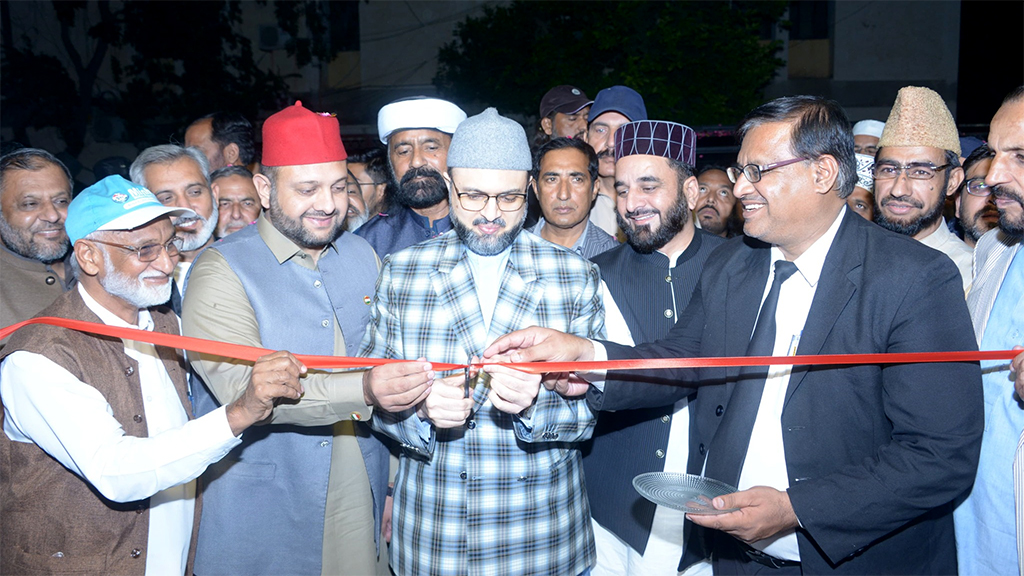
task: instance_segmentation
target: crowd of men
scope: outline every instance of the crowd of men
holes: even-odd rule
[[[184,143],[147,147],[125,168],[76,193],[69,169],[48,151],[23,147],[0,157],[0,328],[38,316],[59,319],[23,327],[0,344],[0,573],[389,575],[1024,574],[1024,352],[981,362],[940,357],[943,353],[1018,350],[1024,333],[1024,86],[1007,96],[991,121],[987,142],[961,136],[940,94],[920,86],[900,89],[887,120],[851,121],[837,102],[813,96],[780,97],[750,111],[738,128],[739,151],[734,164],[697,166],[697,133],[683,123],[649,118],[642,95],[627,86],[605,87],[592,100],[577,87],[560,84],[542,96],[534,135],[492,107],[470,117],[454,102],[424,96],[395,100],[378,111],[379,146],[349,155],[336,117],[295,103],[263,120],[259,146],[250,120],[225,111],[202,116],[184,130]],[[939,361],[652,368],[653,359],[937,352]],[[635,476],[653,472],[676,473],[677,483],[706,476],[730,487],[701,514],[646,500],[632,487]],[[373,358],[372,368],[336,370],[306,366],[303,355]],[[525,368],[518,362],[628,362],[622,366]],[[177,334],[205,340],[178,350],[163,339]],[[261,350],[247,360],[226,343]],[[75,329],[60,320],[93,322],[95,331]]]

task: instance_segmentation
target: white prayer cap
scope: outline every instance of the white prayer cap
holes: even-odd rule
[[[857,122],[853,127],[852,132],[854,136],[861,135],[874,136],[872,137],[880,138],[886,123],[880,121],[868,119]]]
[[[449,134],[453,134],[460,123],[467,118],[466,112],[454,104],[445,100],[421,96],[400,99],[383,106],[378,114],[378,131],[381,142],[386,145],[391,134],[397,131],[416,129],[434,129]]]

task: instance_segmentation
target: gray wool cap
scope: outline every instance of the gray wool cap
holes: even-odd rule
[[[495,108],[491,107],[479,114],[468,118],[460,123],[452,137],[447,156],[447,167],[452,168],[466,168],[529,171],[532,169],[532,159],[525,131],[519,123],[508,118],[500,116]]]

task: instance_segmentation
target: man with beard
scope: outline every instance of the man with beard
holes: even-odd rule
[[[548,141],[537,151],[533,173],[537,186],[536,193],[542,217],[530,231],[549,241],[573,251],[585,258],[590,258],[617,246],[618,242],[607,233],[589,221],[589,215],[597,193],[598,163],[596,155],[591,147],[583,140],[560,137]]]
[[[255,181],[264,210],[257,222],[206,249],[190,272],[181,320],[184,334],[224,342],[321,355],[355,356],[367,322],[379,263],[364,239],[343,231],[347,206],[346,155],[335,116],[311,112],[297,103],[269,117],[263,125],[263,162]],[[378,546],[388,482],[388,452],[363,423],[372,413],[362,389],[362,372],[314,372],[304,377],[302,401],[278,404],[258,435],[251,435],[207,475],[195,571],[208,576],[231,574],[358,575],[387,574],[386,561],[378,562]],[[193,387],[197,413],[202,414],[235,400],[250,368],[214,354],[189,354],[190,363],[206,385]]]
[[[974,248],[981,236],[998,225],[999,214],[991,188],[984,182],[995,153],[986,145],[982,145],[970,153],[964,161],[965,180],[961,185],[956,200],[956,209],[958,226],[962,232],[963,241],[969,246]]]
[[[4,430],[0,442],[0,571],[6,574],[51,573],[190,574],[198,504],[196,476],[238,444],[243,430],[267,417],[278,398],[297,400],[303,391],[298,379],[304,367],[286,351],[261,357],[238,385],[245,392],[224,408],[193,420],[184,357],[179,350],[126,339],[106,337],[49,325],[31,325],[14,334],[4,352],[0,381]],[[150,192],[114,174],[83,190],[67,208],[67,234],[75,245],[73,267],[79,280],[76,289],[65,293],[39,315],[178,335],[178,318],[162,304],[168,299],[180,242],[168,216],[188,214],[187,209],[162,206]]]
[[[665,337],[689,302],[707,257],[725,240],[694,225],[690,212],[701,199],[699,179],[693,176],[696,133],[687,126],[663,121],[642,121],[622,125],[615,136],[617,207],[620,225],[629,243],[594,257],[607,289],[605,302],[609,339],[625,344],[648,342]],[[605,406],[600,395],[589,396],[594,410],[607,410],[600,414],[589,453],[585,450],[584,467],[593,518],[598,559],[595,576],[677,574],[676,566],[682,553],[684,514],[643,499],[632,487],[632,478],[644,472],[686,472],[689,417],[687,399],[655,408],[633,409],[627,405]],[[613,318],[621,315],[627,328],[617,335]],[[702,563],[686,574],[710,573],[710,564]]]
[[[613,86],[600,91],[597,95],[591,108],[588,119],[587,141],[596,152],[599,160],[599,193],[590,217],[591,221],[614,237],[618,234],[615,193],[615,184],[614,134],[616,130],[625,123],[647,119],[647,112],[642,96],[634,90],[625,86]]]
[[[709,553],[717,574],[954,574],[957,570],[952,514],[953,501],[970,487],[980,448],[984,413],[979,366],[970,362],[814,366],[782,365],[760,368],[634,369],[590,376],[609,409],[617,402],[658,407],[698,393],[690,408],[689,472],[737,486],[738,491],[709,499],[713,514],[688,514],[694,539],[688,539],[681,568]],[[537,327],[503,336],[486,349],[484,358],[518,351],[523,361],[639,360],[708,357],[959,351],[977,349],[958,272],[948,258],[910,239],[884,230],[849,212],[844,202],[856,179],[852,136],[844,110],[835,102],[811,95],[775,99],[751,111],[740,124],[738,164],[729,168],[735,195],[744,207],[744,235],[723,244],[707,260],[689,305],[665,338],[631,348],[610,342],[595,342]],[[567,394],[580,392],[578,382],[564,378],[552,382]]]
[[[904,87],[899,92],[880,139],[874,167],[875,185],[875,222],[888,230],[911,237],[947,255],[959,268],[965,293],[971,284],[973,250],[953,234],[945,224],[942,216],[946,198],[954,194],[964,179],[964,173],[959,162],[960,147],[958,133],[951,114],[940,96],[928,88]]]
[[[732,193],[733,185],[729,179],[725,168],[712,165],[703,168],[697,175],[699,194],[697,201],[696,216],[702,229],[707,232],[727,239],[742,232],[742,220],[737,213],[736,200]]]
[[[255,221],[261,212],[260,200],[253,181],[253,175],[248,169],[242,166],[228,166],[215,170],[210,176],[212,191],[217,203],[219,216],[216,232],[216,238],[222,238],[247,226]]]
[[[457,105],[444,100],[420,96],[396,100],[383,107],[378,113],[378,129],[381,142],[387,146],[390,169],[396,184],[394,198],[389,210],[359,228],[357,233],[368,241],[381,258],[387,255],[446,232],[452,227],[449,212],[448,192],[441,174],[445,169],[447,155],[452,133],[467,116]]]
[[[0,326],[7,326],[30,318],[74,285],[74,276],[68,272],[65,265],[70,246],[64,227],[68,204],[71,200],[73,187],[71,173],[55,156],[41,149],[24,148],[0,157],[0,269],[3,279],[0,289]]]
[[[175,145],[160,145],[144,149],[130,166],[131,181],[152,191],[163,205],[190,209],[190,215],[176,217],[173,221],[177,236],[181,239],[180,258],[173,274],[174,281],[170,302],[172,308],[177,314],[181,315],[181,298],[187,273],[197,255],[214,241],[214,235],[219,219],[219,210],[209,182],[209,166],[206,158],[198,148],[185,148]]]
[[[982,361],[986,413],[981,455],[971,493],[959,506],[954,513],[960,574],[1024,574],[1024,412],[1020,400],[1024,395],[1024,353],[1010,363],[1005,361]],[[1004,350],[1020,347],[1024,325],[1024,251],[1020,250],[1024,233],[1024,164],[1020,161],[1024,146],[1024,89],[1023,85],[1008,95],[990,123],[988,145],[994,153],[984,183],[991,187],[999,214],[998,228],[982,236],[976,247],[975,279],[967,299],[981,350]]]
[[[379,213],[387,211],[387,191],[390,184],[390,173],[386,151],[379,147],[348,157],[348,197],[349,203],[346,220],[346,230],[353,232]]]
[[[429,574],[436,576],[582,574],[594,564],[594,546],[578,446],[591,435],[595,419],[584,398],[567,399],[540,386],[540,376],[489,365],[474,380],[463,370],[435,383],[426,399],[404,411],[375,411],[372,425],[398,441],[402,446],[395,486],[392,565],[398,576]],[[463,122],[453,136],[446,166],[450,178],[453,231],[392,255],[383,267],[361,356],[393,358],[426,358],[438,362],[466,363],[482,352],[487,343],[507,330],[541,324],[586,337],[605,333],[597,266],[522,230],[532,162],[525,130],[491,108]]]

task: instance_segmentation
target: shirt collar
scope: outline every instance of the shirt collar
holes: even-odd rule
[[[283,263],[293,258],[297,258],[301,262],[308,261],[308,254],[293,241],[280,232],[266,216],[266,211],[263,211],[257,221],[258,232],[279,263]],[[329,249],[337,250],[334,242],[330,242],[319,255],[322,256]]]
[[[126,322],[95,300],[88,292],[80,282],[77,289],[85,304],[91,311],[97,315],[104,324],[117,327],[139,329],[147,331],[154,331],[155,325],[148,310],[142,309],[138,310],[138,325],[133,325]]]
[[[836,218],[828,230],[798,257],[794,261],[798,270],[808,284],[813,287],[817,284],[826,258],[847,210],[844,204]],[[785,259],[779,247],[772,246],[771,251],[771,261],[773,265],[776,261]]]
[[[573,251],[581,254],[587,238],[590,231],[591,223],[588,218],[585,222],[585,226],[583,231],[572,246],[568,248]],[[542,228],[546,225],[546,220],[542,217],[540,217],[537,223],[531,231],[537,235],[540,236]]]

